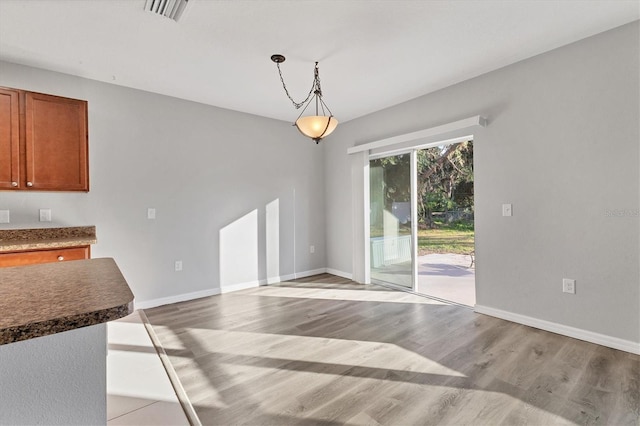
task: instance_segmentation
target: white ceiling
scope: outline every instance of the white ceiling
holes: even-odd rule
[[[146,0],[0,0],[0,59],[149,91],[282,120],[293,121],[298,114],[284,94],[271,53],[282,53],[288,58],[281,68],[291,93],[297,101],[305,97],[311,85],[314,61],[319,61],[324,98],[335,116],[342,122],[385,108],[566,44],[639,19],[640,2],[636,0],[506,0],[467,1],[333,0],[190,0],[187,10],[178,23],[142,10]]]

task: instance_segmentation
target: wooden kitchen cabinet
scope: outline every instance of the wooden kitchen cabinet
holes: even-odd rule
[[[0,88],[0,189],[47,191],[89,191],[87,105],[86,101],[8,88]]]
[[[0,88],[0,189],[11,189],[17,186],[17,183],[20,179],[20,143],[19,118],[20,114],[19,109],[19,92],[15,90]]]
[[[37,264],[61,262],[65,261],[90,259],[90,246],[73,247],[56,249],[50,249],[30,251],[25,251],[4,253],[0,253],[0,267],[20,266]]]

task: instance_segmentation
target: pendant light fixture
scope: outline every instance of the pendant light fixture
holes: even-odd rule
[[[313,84],[307,98],[301,102],[295,102],[289,93],[283,78],[280,65],[286,58],[280,54],[275,54],[271,56],[271,60],[276,63],[282,84],[285,92],[287,96],[291,101],[296,109],[304,107],[294,124],[302,134],[312,139],[318,144],[320,140],[332,133],[338,125],[338,120],[334,117],[322,98],[322,92],[320,84],[318,61],[315,63]],[[315,115],[302,116],[312,102],[315,104]]]

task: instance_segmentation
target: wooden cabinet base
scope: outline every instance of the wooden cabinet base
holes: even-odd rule
[[[66,261],[88,259],[90,258],[90,246],[82,246],[80,247],[74,247],[59,249],[54,249],[33,251],[13,252],[0,254],[0,267],[20,266],[47,263],[61,262]]]

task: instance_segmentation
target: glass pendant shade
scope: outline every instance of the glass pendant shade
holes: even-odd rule
[[[301,102],[297,102],[291,97],[284,81],[280,67],[280,64],[284,62],[286,58],[280,54],[275,54],[271,56],[271,60],[276,63],[282,84],[285,93],[296,109],[304,107],[302,111],[295,122],[295,125],[302,134],[312,139],[318,144],[320,140],[329,135],[334,131],[338,124],[338,120],[334,118],[331,111],[322,99],[322,91],[320,85],[318,62],[315,63],[313,85],[306,98]],[[315,105],[315,115],[309,116],[303,116],[308,107],[313,104]]]
[[[321,139],[330,134],[334,131],[338,124],[338,120],[332,116],[305,116],[297,119],[295,125],[302,134],[314,140],[318,143]]]

